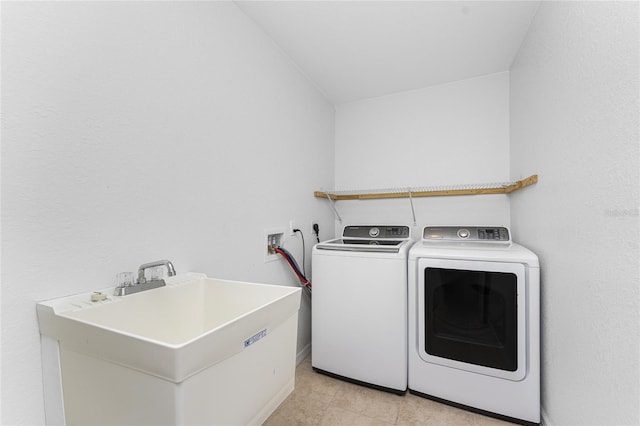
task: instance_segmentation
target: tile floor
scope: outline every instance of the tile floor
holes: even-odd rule
[[[503,421],[458,409],[407,393],[403,396],[375,390],[336,379],[314,372],[311,366],[311,358],[307,357],[296,369],[295,390],[265,422],[264,426],[310,425],[347,426],[369,425],[374,426],[396,425],[409,426],[426,425],[504,426],[512,424]]]

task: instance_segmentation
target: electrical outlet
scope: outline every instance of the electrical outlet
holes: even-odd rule
[[[284,238],[284,232],[281,230],[264,230],[265,238],[264,259],[264,263],[272,261],[277,260],[279,256],[275,249],[276,248],[282,245]]]
[[[295,230],[296,228],[294,220],[290,220],[289,223],[289,236],[294,236],[295,234],[294,228]]]

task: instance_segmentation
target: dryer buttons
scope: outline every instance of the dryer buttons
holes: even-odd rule
[[[375,227],[371,228],[370,228],[369,232],[369,236],[375,238],[379,236],[380,232],[379,228]]]
[[[464,229],[459,229],[457,232],[458,237],[464,239],[465,239],[469,238],[470,234],[470,231],[467,229],[462,228]]]

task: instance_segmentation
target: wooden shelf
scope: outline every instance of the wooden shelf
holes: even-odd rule
[[[446,187],[405,188],[375,191],[376,190],[364,191],[341,191],[329,192],[315,191],[313,196],[321,198],[328,198],[335,201],[344,200],[358,200],[375,199],[432,197],[437,196],[455,196],[472,195],[495,194],[507,194],[512,192],[537,183],[538,179],[538,175],[531,175],[525,179],[517,181],[497,184],[477,184],[461,185]]]

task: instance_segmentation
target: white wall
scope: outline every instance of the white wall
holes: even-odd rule
[[[548,423],[554,425],[588,425],[639,424],[639,347],[640,331],[639,304],[639,226],[640,186],[638,74],[639,36],[638,25],[639,7],[637,2],[542,2],[528,35],[511,69],[511,164],[513,179],[536,173],[540,176],[539,184],[512,195],[511,222],[522,243],[537,253],[541,259],[543,350],[542,361],[543,413]]]
[[[382,97],[338,105],[336,109],[335,176],[336,189],[357,189],[498,182],[509,181],[509,75],[505,72]],[[414,199],[418,226],[413,229],[414,236],[419,236],[421,228],[426,225],[509,225],[509,201],[506,195],[438,197]],[[345,224],[369,222],[411,224],[413,220],[408,198],[391,200],[343,201],[335,203]]]
[[[333,217],[328,205],[313,197],[314,189],[333,186],[333,108],[259,29],[230,2],[3,2],[2,9],[2,388],[2,424],[44,424],[39,338],[35,302],[112,285],[116,272],[134,270],[140,263],[165,258],[172,260],[178,272],[199,271],[214,277],[291,285],[298,284],[283,261],[263,263],[263,229],[277,227],[285,229],[289,219],[296,219],[311,242],[310,220],[319,220],[323,239],[333,235]],[[303,299],[298,350],[310,343],[309,303]],[[302,261],[299,236],[285,245]]]

